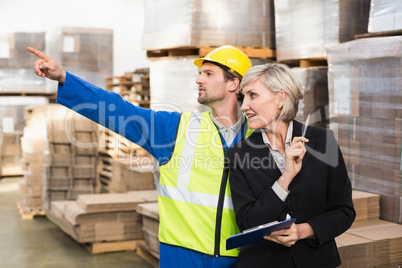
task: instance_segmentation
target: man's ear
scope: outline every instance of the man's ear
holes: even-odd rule
[[[240,81],[237,77],[232,80],[227,81],[229,82],[229,92],[233,93],[234,92],[238,92],[240,83]]]

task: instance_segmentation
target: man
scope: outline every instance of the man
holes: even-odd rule
[[[39,57],[34,66],[36,74],[59,82],[57,98],[57,102],[120,134],[145,149],[155,157],[160,164],[159,207],[160,225],[159,229],[160,251],[160,267],[233,267],[238,254],[237,250],[226,251],[226,239],[231,235],[239,232],[235,222],[234,212],[227,180],[227,174],[224,170],[224,152],[233,145],[249,134],[245,117],[241,112],[237,94],[239,85],[243,75],[251,66],[250,60],[243,52],[232,46],[222,46],[212,51],[203,58],[196,59],[194,63],[200,68],[199,76],[196,82],[199,86],[198,102],[211,108],[211,112],[199,113],[155,111],[141,108],[125,101],[117,94],[104,90],[62,70],[52,58],[32,48],[27,50]]]

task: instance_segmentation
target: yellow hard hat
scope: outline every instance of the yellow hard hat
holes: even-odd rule
[[[194,64],[200,68],[202,67],[204,60],[215,62],[228,67],[230,72],[235,72],[239,74],[243,77],[245,73],[252,65],[250,60],[248,56],[243,52],[237,48],[233,46],[229,45],[225,45],[215,49],[210,52],[203,58],[199,58],[194,61]]]

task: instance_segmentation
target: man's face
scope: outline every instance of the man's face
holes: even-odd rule
[[[219,101],[224,100],[228,92],[226,89],[227,83],[224,79],[224,70],[217,66],[211,63],[205,62],[200,69],[199,75],[196,82],[199,86],[198,103],[208,106],[215,102]]]

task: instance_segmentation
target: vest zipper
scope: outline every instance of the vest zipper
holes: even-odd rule
[[[222,222],[222,216],[223,212],[224,200],[227,182],[228,178],[229,168],[226,163],[226,160],[225,163],[222,176],[221,185],[218,200],[218,202],[216,219],[215,236],[215,240],[214,253],[215,257],[219,257],[220,255],[221,230]]]

